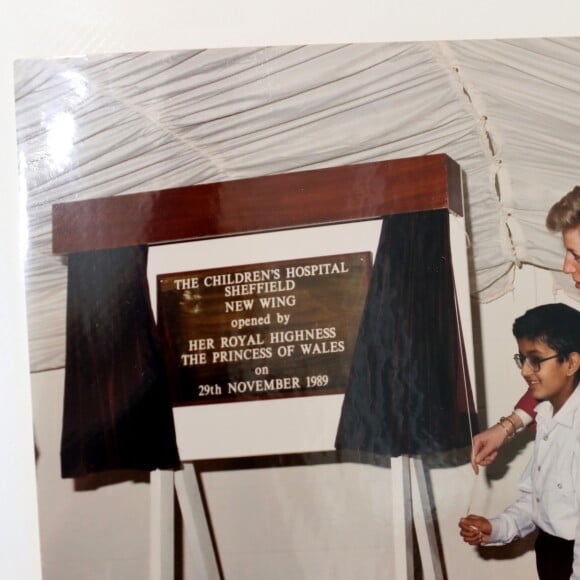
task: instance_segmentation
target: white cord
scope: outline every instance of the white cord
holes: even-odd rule
[[[463,376],[463,381],[465,392],[469,430],[471,442],[471,454],[473,454],[474,448],[473,437],[474,439],[473,427],[471,419],[471,414],[469,404],[470,399],[469,397],[467,376],[466,368],[467,364],[461,326],[461,322],[456,291],[454,285],[454,300],[456,316],[457,327],[459,346],[461,361],[461,368]],[[478,475],[476,474],[472,487],[468,504],[466,514],[470,514],[476,490],[478,479]],[[475,408],[473,410],[475,414]]]

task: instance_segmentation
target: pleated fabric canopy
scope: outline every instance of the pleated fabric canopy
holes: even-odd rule
[[[489,301],[511,290],[515,268],[525,262],[558,271],[561,261],[561,240],[543,226],[547,208],[577,183],[580,148],[580,39],[526,39],[520,40],[267,47],[108,55],[17,62],[15,66],[17,130],[22,196],[26,198],[29,236],[26,269],[31,369],[35,371],[64,366],[65,351],[66,264],[50,251],[52,203],[162,189],[200,183],[444,152],[459,163],[465,172],[466,213],[472,271],[471,291],[478,300]],[[563,277],[554,279],[570,293],[576,292]]]

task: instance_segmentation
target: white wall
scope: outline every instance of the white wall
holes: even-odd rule
[[[203,480],[227,580],[254,580],[276,578],[287,580],[381,579],[390,577],[393,569],[393,538],[391,496],[391,470],[381,467],[347,463],[204,473]],[[134,579],[146,577],[148,558],[148,484],[128,481],[85,491],[75,491],[72,482],[59,479],[58,448],[62,407],[62,370],[32,375],[36,443],[39,451],[37,469],[44,580],[77,580],[81,578]],[[429,469],[444,553],[444,561],[450,579],[465,578],[467,569],[471,579],[534,577],[534,554],[519,547],[478,552],[460,541],[457,531],[457,519],[469,511],[494,515],[517,496],[516,484],[532,447],[522,436],[507,445],[498,463],[476,478],[467,464],[451,468],[448,463]],[[510,331],[514,318],[536,304],[552,301],[551,279],[548,273],[527,266],[517,273],[516,291],[492,303],[473,307],[477,339],[475,345],[481,401],[491,422],[508,412],[525,388],[511,357],[516,347]],[[191,562],[186,558],[185,579],[191,578]]]
[[[43,578],[58,580],[145,579],[148,575],[148,562],[149,492],[148,477],[130,473],[121,475],[117,484],[110,477],[86,477],[77,481],[60,477],[60,442],[63,399],[64,373],[62,369],[31,375],[37,461],[38,499],[41,542]],[[132,476],[138,477],[139,481],[131,481]]]

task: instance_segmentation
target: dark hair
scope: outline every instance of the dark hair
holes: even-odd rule
[[[561,303],[554,303],[539,306],[529,310],[515,320],[512,330],[516,339],[540,340],[557,352],[560,363],[573,352],[580,352],[580,311]]]

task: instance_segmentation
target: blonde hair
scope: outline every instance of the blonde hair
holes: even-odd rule
[[[550,208],[546,220],[546,225],[549,230],[556,232],[562,232],[569,229],[573,229],[580,226],[580,186],[575,186],[572,190],[565,195]]]

